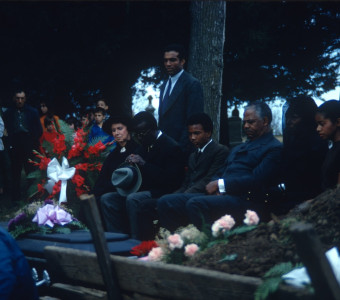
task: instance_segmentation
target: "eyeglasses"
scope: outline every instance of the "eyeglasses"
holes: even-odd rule
[[[139,140],[143,139],[151,130],[151,129],[148,130],[137,133],[135,133],[137,132],[133,133],[133,137],[138,139]]]

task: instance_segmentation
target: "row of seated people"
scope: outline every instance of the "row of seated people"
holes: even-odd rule
[[[191,223],[201,229],[204,224],[210,224],[215,220],[225,214],[230,214],[240,223],[247,209],[255,210],[263,221],[268,220],[269,213],[282,214],[300,202],[313,198],[325,189],[335,187],[340,181],[340,152],[339,148],[340,134],[340,102],[330,100],[318,108],[311,98],[292,99],[287,115],[287,129],[284,135],[285,147],[274,137],[271,128],[272,113],[267,104],[258,102],[251,104],[244,109],[243,128],[248,140],[230,150],[211,139],[213,124],[209,116],[203,113],[194,114],[188,120],[188,137],[196,149],[186,162],[180,147],[175,141],[157,129],[157,123],[154,117],[146,112],[140,112],[131,120],[126,117],[117,117],[112,122],[112,133],[118,145],[106,160],[93,191],[99,204],[104,222],[107,231],[128,233],[135,239],[150,239],[154,237],[154,219],[159,220],[159,225],[171,231]],[[282,181],[287,185],[285,194],[277,187]],[[333,140],[333,147],[328,151],[327,140]]]

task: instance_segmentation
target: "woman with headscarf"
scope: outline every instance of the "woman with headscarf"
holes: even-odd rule
[[[290,105],[286,113],[286,127],[283,136],[283,142],[284,146],[283,151],[283,179],[286,189],[286,202],[289,208],[300,202],[313,198],[322,192],[321,185],[321,167],[327,151],[327,143],[320,138],[316,131],[316,125],[315,118],[317,106],[312,98],[305,96],[299,96],[289,100]]]

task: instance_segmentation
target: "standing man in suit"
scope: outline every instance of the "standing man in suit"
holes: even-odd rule
[[[188,139],[186,121],[191,114],[204,111],[203,90],[199,81],[183,69],[185,63],[184,48],[180,45],[174,44],[167,46],[164,50],[164,65],[166,72],[169,76],[167,81],[161,87],[159,107],[159,129],[171,137],[179,143],[183,150],[188,156],[192,149],[192,148]]]
[[[20,200],[20,185],[22,168],[25,168],[26,175],[33,170],[32,166],[27,160],[33,156],[32,150],[39,149],[39,139],[42,133],[42,129],[38,111],[34,108],[26,104],[26,93],[22,90],[18,90],[15,94],[13,98],[14,105],[6,110],[4,117],[4,122],[8,132],[8,138],[12,169],[13,200],[15,201]]]
[[[154,237],[150,235],[153,226],[152,222],[154,218],[157,199],[164,194],[171,193],[179,187],[183,179],[184,167],[183,153],[178,143],[168,136],[157,129],[157,122],[153,115],[147,112],[140,112],[134,116],[132,123],[134,138],[142,145],[134,153],[129,155],[126,159],[127,162],[138,165],[142,179],[142,183],[139,191],[123,196],[118,193],[110,193],[110,197],[102,197],[101,200],[102,211],[107,231],[114,232],[127,233],[130,227],[131,237],[137,239],[150,239]]]
[[[273,135],[271,127],[272,115],[270,108],[267,104],[260,102],[255,102],[245,108],[243,120],[243,128],[249,140],[233,148],[222,168],[213,176],[212,181],[207,184],[206,189],[206,195],[195,195],[186,201],[178,210],[185,211],[190,223],[194,224],[197,228],[201,228],[203,224],[211,224],[217,219],[226,214],[232,215],[237,222],[241,222],[247,209],[254,210],[259,214],[260,218],[264,218],[266,211],[275,207],[279,203],[273,203],[274,207],[268,206],[270,201],[268,191],[280,182],[280,175],[282,155],[282,145]]]
[[[197,113],[190,116],[187,122],[188,133],[190,142],[195,146],[196,150],[190,154],[188,164],[188,169],[186,173],[185,179],[182,185],[175,193],[162,196],[157,203],[157,209],[161,226],[173,232],[180,225],[187,225],[189,221],[186,216],[185,211],[177,208],[183,207],[183,203],[188,199],[199,194],[204,195],[206,185],[210,182],[212,177],[222,166],[228,154],[228,150],[226,146],[214,142],[211,138],[213,130],[213,123],[210,117],[204,113]]]

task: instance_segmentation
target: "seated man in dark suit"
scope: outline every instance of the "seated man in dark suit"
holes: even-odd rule
[[[147,236],[147,232],[152,226],[152,220],[150,218],[155,210],[156,204],[156,199],[165,194],[170,193],[179,187],[183,179],[184,167],[183,153],[179,145],[171,138],[157,129],[157,121],[149,112],[140,112],[132,119],[132,124],[134,136],[141,145],[135,153],[128,156],[126,161],[138,165],[142,176],[142,185],[138,192],[132,193],[125,197],[113,192],[109,198],[101,198],[101,203],[104,220],[108,231],[115,232],[127,233],[129,230],[127,225],[129,225],[132,238],[139,239],[152,238]]]
[[[157,203],[157,209],[161,226],[173,231],[180,225],[185,225],[189,222],[185,212],[182,208],[186,200],[198,194],[204,194],[206,185],[210,182],[212,177],[222,166],[228,154],[228,148],[215,142],[211,139],[213,128],[213,123],[210,117],[204,113],[197,113],[190,116],[187,121],[188,133],[190,141],[197,149],[189,156],[188,167],[184,181],[182,185],[175,193],[162,196]]]
[[[213,179],[206,187],[206,193],[209,195],[197,195],[187,200],[179,210],[185,210],[189,218],[190,222],[199,228],[204,224],[211,224],[217,219],[226,214],[232,215],[237,222],[241,222],[247,209],[254,210],[263,218],[267,207],[268,189],[273,186],[279,183],[279,176],[282,151],[282,144],[273,136],[271,128],[272,114],[268,104],[257,102],[246,107],[243,120],[243,127],[248,139],[245,143],[239,145],[233,148],[226,161],[223,168],[215,175]]]

